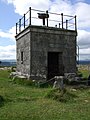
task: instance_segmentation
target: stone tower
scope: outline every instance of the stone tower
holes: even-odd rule
[[[22,25],[22,20],[21,18],[17,24],[16,22],[16,34],[15,39],[16,37],[17,55],[17,72],[27,76],[32,79],[39,80],[48,80],[56,76],[64,75],[66,73],[76,73],[76,39],[77,35],[76,22],[76,16],[67,16],[67,17],[71,17],[70,20],[73,20],[73,27],[69,28],[69,20],[66,19],[66,16],[65,17],[66,21],[64,22],[64,16],[61,12],[61,14],[57,14],[53,13],[56,15],[60,15],[61,17],[61,23],[60,23],[54,27],[53,26],[49,26],[49,22],[50,14],[52,14],[47,11],[39,14],[37,19],[39,20],[42,19],[43,23],[43,25],[34,25],[32,23],[32,12],[35,10],[30,7],[29,12],[29,23],[27,27],[26,24],[26,14],[24,14],[23,21],[24,21]],[[45,20],[47,24],[46,26],[45,24]],[[23,29],[22,27],[23,25]]]

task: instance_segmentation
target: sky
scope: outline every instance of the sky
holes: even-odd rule
[[[5,59],[16,59],[16,43],[15,39],[16,31],[16,26],[15,28],[16,23],[23,15],[25,13],[28,11],[29,7],[31,7],[35,9],[44,10],[48,10],[51,12],[62,13],[70,15],[76,15],[77,17],[77,33],[78,31],[77,43],[79,47],[79,51],[80,57],[79,55],[80,60],[90,60],[90,0],[0,0],[0,60]]]

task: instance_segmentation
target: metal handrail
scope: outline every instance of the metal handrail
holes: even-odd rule
[[[59,13],[53,13],[48,11],[46,12],[42,10],[32,9],[31,10],[31,6],[28,11],[24,14],[25,15],[20,18],[22,19],[18,19],[20,20],[16,23],[16,34],[17,34],[23,30],[21,29],[25,29],[26,27],[27,26],[32,25],[32,19],[40,19],[38,17],[34,16],[32,16],[32,12],[42,12],[47,13],[48,12],[50,17],[51,14],[56,16],[56,15],[60,16],[60,18],[59,16],[60,20],[54,20],[50,18],[51,19],[47,18],[47,27],[49,27],[48,23],[49,25],[48,21],[55,22],[57,22],[59,25],[59,29],[61,26],[62,30],[63,28],[68,30],[72,29],[70,30],[75,30],[76,31],[77,30],[76,21],[76,16],[66,15],[65,16],[62,12],[61,14]],[[26,20],[30,22],[27,24],[29,25],[26,25]],[[72,22],[74,23],[72,24],[73,28],[71,27],[71,23]],[[30,16],[29,17],[26,19],[26,16]],[[65,27],[64,23],[65,25],[66,23],[66,29]],[[69,17],[71,17],[71,19],[68,18]],[[75,21],[72,21],[73,19]],[[70,21],[71,21],[70,23],[69,21]],[[67,16],[67,19],[66,18]]]

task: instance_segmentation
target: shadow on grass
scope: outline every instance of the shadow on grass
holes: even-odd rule
[[[4,104],[5,100],[4,100],[3,96],[0,95],[0,107],[4,106]]]
[[[21,96],[16,98],[12,98],[9,96],[7,97],[6,95],[4,99],[4,97],[0,95],[0,108],[4,106],[5,104],[9,103],[22,102],[26,102],[35,101],[39,98],[33,97],[27,97]]]

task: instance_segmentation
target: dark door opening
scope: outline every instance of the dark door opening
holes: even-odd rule
[[[56,76],[62,75],[64,71],[63,70],[63,66],[62,57],[62,53],[56,52],[48,52],[48,73],[47,78],[48,80]]]

